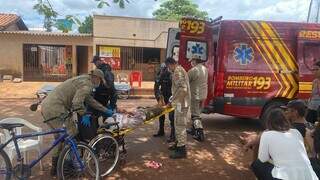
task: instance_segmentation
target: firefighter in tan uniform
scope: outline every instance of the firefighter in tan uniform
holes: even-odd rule
[[[174,120],[175,126],[176,144],[168,149],[173,150],[170,158],[176,159],[181,158],[186,158],[187,154],[186,150],[187,136],[186,130],[187,122],[187,116],[190,105],[190,89],[188,75],[184,69],[172,58],[166,59],[166,64],[173,73],[172,78],[172,96],[169,100],[171,104],[175,109]]]
[[[52,129],[61,128],[65,126],[69,134],[74,136],[77,135],[77,131],[76,122],[74,122],[72,118],[66,119],[65,121],[61,121],[60,117],[64,114],[71,110],[77,110],[77,112],[80,116],[84,114],[85,110],[85,103],[89,105],[95,109],[105,113],[106,114],[111,114],[110,110],[106,108],[99,103],[93,99],[92,94],[93,89],[99,86],[104,80],[104,75],[102,71],[96,68],[87,75],[83,75],[72,78],[65,81],[56,87],[44,100],[41,105],[41,112],[45,123]],[[51,175],[53,176],[56,175],[56,169],[58,157],[62,149],[62,145],[61,145],[53,150]],[[56,135],[55,138],[59,138]]]
[[[204,65],[202,60],[197,58],[195,58],[190,59],[192,68],[188,71],[188,74],[191,92],[191,111],[192,127],[187,132],[193,135],[194,139],[198,140],[199,141],[204,141],[204,133],[200,115],[201,115],[202,108],[201,107],[203,102],[207,97],[208,91],[207,93],[208,85],[207,83],[208,79],[208,71],[206,67]]]

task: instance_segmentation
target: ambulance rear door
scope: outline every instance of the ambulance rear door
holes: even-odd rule
[[[299,72],[299,90],[297,96],[298,98],[307,99],[311,96],[310,95],[312,88],[312,81],[314,80],[314,76],[312,71],[315,67],[314,66],[315,62],[319,61],[320,59],[320,29],[319,31],[311,30],[301,30],[298,34],[297,56],[298,60]]]
[[[166,58],[171,57],[173,57],[177,62],[178,60],[179,55],[180,39],[180,29],[178,28],[169,28],[168,33],[167,43]]]

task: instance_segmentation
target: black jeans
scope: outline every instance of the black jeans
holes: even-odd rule
[[[169,117],[171,130],[173,132],[175,132],[174,121],[174,111],[173,111],[169,113]],[[164,127],[165,115],[164,115],[160,117],[159,118],[159,132],[162,132],[160,133],[164,132]],[[164,102],[167,104],[169,101],[170,96],[164,96]]]
[[[164,127],[165,115],[164,115],[160,117],[159,118],[159,130],[160,132],[164,132]],[[169,115],[170,124],[171,130],[175,131],[174,130],[174,112],[170,112]]]
[[[251,164],[251,168],[255,175],[259,180],[280,180],[276,178],[274,178],[272,176],[272,170],[274,167],[274,165],[268,162],[263,163],[258,159]]]
[[[82,116],[78,116],[78,133],[79,131],[78,136],[79,140],[84,142],[88,142],[94,138],[97,134],[98,127],[99,127],[98,123],[97,118],[96,116],[91,116],[91,122],[89,128],[88,126],[84,126],[81,122],[82,118]]]
[[[315,158],[310,158],[310,160],[312,167],[318,178],[320,177],[320,160],[319,160]]]

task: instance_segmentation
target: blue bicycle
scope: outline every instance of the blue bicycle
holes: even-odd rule
[[[94,179],[98,180],[100,178],[99,167],[99,163],[96,157],[94,152],[91,147],[84,143],[78,142],[71,136],[67,132],[66,128],[60,128],[45,132],[41,132],[18,135],[16,135],[14,129],[25,125],[18,123],[0,123],[0,128],[8,130],[11,134],[12,138],[3,144],[0,144],[0,180],[10,180],[14,177],[18,179],[28,179],[31,175],[31,169],[56,146],[61,143],[65,144],[64,148],[59,156],[57,167],[57,175],[59,180],[70,179]],[[38,158],[34,160],[29,164],[23,164],[23,158],[21,155],[18,144],[18,140],[24,138],[42,136],[50,134],[60,134],[59,138],[54,141],[51,146],[44,151]],[[8,156],[4,150],[6,146],[13,142],[15,147],[17,155],[17,165],[13,168]],[[73,112],[70,112],[60,117],[62,121],[70,117]]]

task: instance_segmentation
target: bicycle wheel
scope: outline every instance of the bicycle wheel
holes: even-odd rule
[[[2,150],[0,150],[0,179],[3,180],[10,180],[12,176],[12,166],[9,158],[7,154]]]
[[[101,176],[106,176],[110,174],[115,168],[118,162],[119,158],[119,146],[117,141],[115,138],[108,134],[100,134],[94,138],[89,144],[94,150],[98,159]]]
[[[95,155],[93,150],[87,145],[83,143],[79,142],[78,144],[77,142],[77,150],[81,160],[84,166],[84,168],[82,169],[78,160],[77,161],[76,153],[72,151],[71,147],[70,146],[66,146],[61,153],[58,160],[57,170],[58,174],[58,178],[59,180],[72,179],[77,179],[81,180],[88,179],[93,179],[97,180],[100,178],[99,169],[99,163]]]

